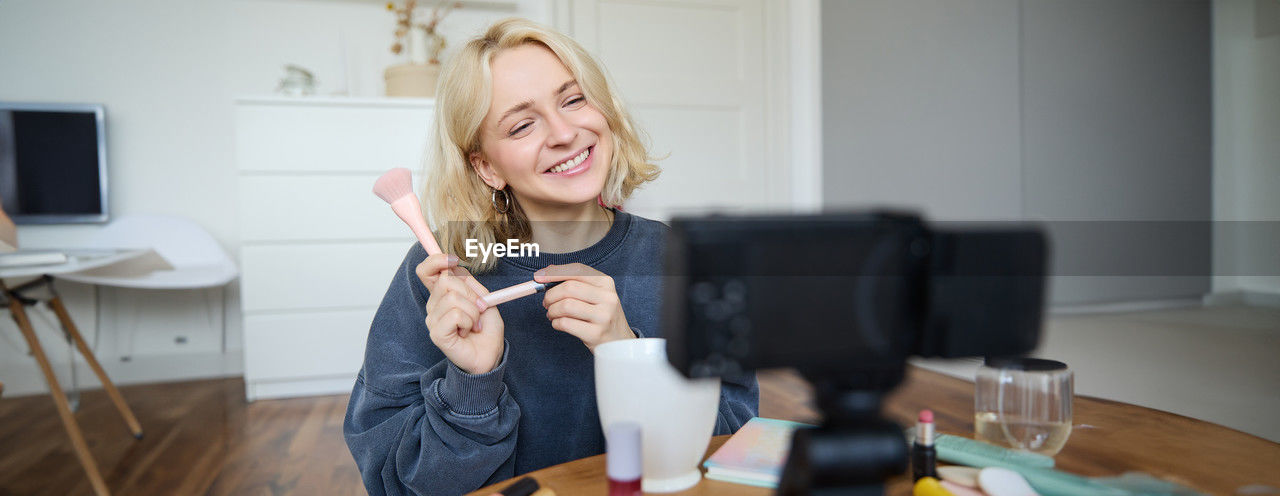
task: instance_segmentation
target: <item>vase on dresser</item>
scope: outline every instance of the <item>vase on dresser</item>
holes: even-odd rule
[[[436,34],[419,27],[409,30],[409,41],[408,46],[409,62],[390,66],[383,72],[386,83],[386,97],[434,97],[440,66],[438,58],[444,44],[444,39]]]
[[[439,64],[426,64],[407,63],[390,66],[383,72],[386,83],[386,97],[434,97],[436,84],[440,69]]]

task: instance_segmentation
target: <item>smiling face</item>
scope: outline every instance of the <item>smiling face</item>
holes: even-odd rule
[[[480,151],[469,156],[472,165],[490,187],[501,189],[508,185],[527,212],[594,204],[602,190],[610,168],[613,138],[605,117],[588,102],[574,78],[553,52],[539,44],[526,44],[497,53],[491,61],[492,87],[491,104],[480,131]]]

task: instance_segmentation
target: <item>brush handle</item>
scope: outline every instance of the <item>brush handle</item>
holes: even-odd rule
[[[433,255],[443,253],[439,245],[435,239],[422,216],[420,205],[415,194],[409,194],[391,203],[391,207],[398,217],[408,225],[428,254]]]

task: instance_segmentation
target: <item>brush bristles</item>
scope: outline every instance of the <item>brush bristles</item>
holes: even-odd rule
[[[379,197],[389,204],[399,199],[412,194],[412,179],[410,171],[405,168],[393,168],[385,173],[375,181],[373,192]]]

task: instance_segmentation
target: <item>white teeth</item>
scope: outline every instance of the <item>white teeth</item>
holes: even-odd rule
[[[558,173],[575,167],[582,163],[589,155],[589,150],[584,150],[583,152],[571,159],[561,164],[554,167],[549,170],[552,173]]]

